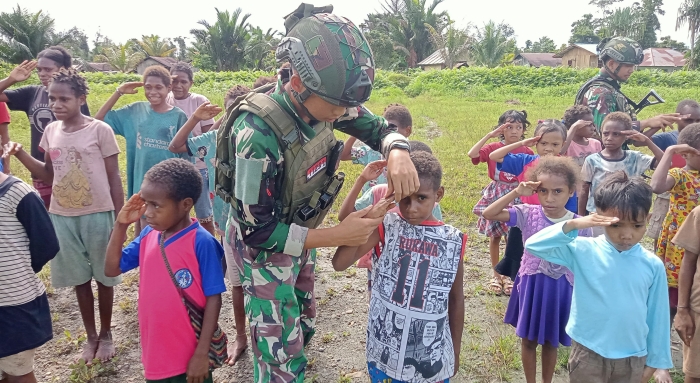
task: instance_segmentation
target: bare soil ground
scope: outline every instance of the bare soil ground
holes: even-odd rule
[[[73,364],[80,355],[84,334],[74,294],[71,289],[51,289],[50,301],[53,315],[54,339],[40,349],[37,355],[36,372],[39,382],[96,382],[107,383],[143,381],[137,318],[138,274],[134,272],[124,275],[124,282],[116,290],[114,307],[113,328],[118,357],[112,362],[90,368]],[[366,382],[365,337],[367,318],[366,270],[351,268],[344,272],[335,272],[330,264],[331,250],[323,248],[319,253],[317,268],[316,289],[318,309],[317,332],[307,350],[309,361],[305,382]],[[466,312],[460,372],[451,382],[524,382],[520,360],[520,344],[511,327],[502,323],[508,297],[495,296],[487,292],[486,284],[490,278],[486,238],[470,233],[470,246],[466,256],[464,282]],[[245,355],[235,366],[218,369],[214,373],[215,383],[252,382],[252,354],[249,349]],[[220,323],[227,333],[234,337],[230,291],[223,295],[224,304],[221,312]],[[555,383],[568,381],[566,374],[567,348],[561,348]],[[676,365],[680,366],[680,353],[676,352]]]

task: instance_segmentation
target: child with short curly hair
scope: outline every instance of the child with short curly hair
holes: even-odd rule
[[[564,114],[563,122],[567,129],[567,137],[562,147],[561,154],[573,158],[579,167],[582,167],[586,157],[594,153],[599,153],[602,149],[601,142],[594,138],[596,132],[591,109],[587,106],[583,105],[576,105],[567,109]]]

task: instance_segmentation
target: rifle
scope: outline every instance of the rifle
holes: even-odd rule
[[[628,98],[627,99],[628,103],[631,105],[635,112],[635,113],[639,113],[643,109],[648,106],[660,104],[665,102],[653,89],[638,103],[634,102]]]

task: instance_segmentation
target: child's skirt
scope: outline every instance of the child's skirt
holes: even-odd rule
[[[533,275],[518,275],[514,284],[515,288],[510,298],[503,323],[514,325],[518,337],[534,341],[541,345],[548,341],[554,348],[560,345],[571,346],[571,339],[565,330],[569,318],[573,288],[565,276],[555,279],[543,274],[538,273]]]
[[[507,234],[508,228],[504,222],[487,220],[483,218],[483,211],[491,204],[517,187],[518,183],[509,183],[493,180],[482,191],[482,197],[473,208],[473,213],[478,216],[477,226],[479,233],[489,237],[504,236]],[[521,203],[516,200],[514,204]]]

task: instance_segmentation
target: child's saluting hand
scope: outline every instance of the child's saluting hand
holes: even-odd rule
[[[566,233],[570,232],[574,230],[581,230],[594,227],[600,227],[609,226],[615,223],[619,222],[620,218],[614,217],[604,216],[593,213],[589,215],[567,221],[562,230]]]
[[[217,105],[213,104],[209,102],[204,102],[195,110],[192,116],[200,120],[207,120],[212,119],[218,115],[223,109]]]
[[[541,183],[542,182],[536,181],[538,182],[532,181],[524,181],[526,182],[521,182],[516,189],[516,193],[520,195],[521,196],[531,196],[535,194]]]
[[[365,167],[360,175],[360,177],[363,182],[364,183],[375,180],[382,174],[386,166],[387,162],[386,160],[379,160],[370,163]]]
[[[117,91],[121,94],[136,94],[137,92],[137,88],[145,86],[143,82],[127,82],[122,84],[117,88]]]
[[[146,206],[145,201],[138,192],[132,196],[126,203],[123,207],[118,214],[117,218],[117,222],[121,224],[128,225],[136,222],[144,215],[146,211]]]

